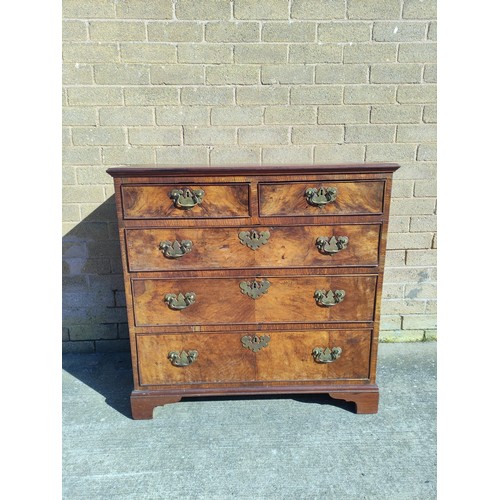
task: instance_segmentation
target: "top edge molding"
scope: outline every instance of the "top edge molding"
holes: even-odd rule
[[[143,177],[193,175],[228,175],[232,176],[239,175],[277,175],[290,174],[361,173],[393,173],[401,166],[395,163],[351,163],[349,164],[287,165],[234,165],[200,166],[195,165],[185,166],[138,165],[125,165],[109,168],[105,171],[112,177]]]

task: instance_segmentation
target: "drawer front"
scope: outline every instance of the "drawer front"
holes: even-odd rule
[[[159,185],[122,185],[123,214],[125,219],[155,219],[168,218],[179,219],[233,217],[249,217],[249,184],[201,185]]]
[[[163,271],[209,269],[339,266],[377,266],[378,260],[380,225],[356,225],[267,227],[251,228],[211,228],[199,229],[195,228],[173,229],[132,229],[126,231],[126,243],[130,271]]]
[[[357,182],[335,181],[313,181],[306,183],[263,183],[259,185],[259,196],[260,216],[303,216],[380,214],[383,210],[384,181],[361,181]]]
[[[333,330],[325,331],[269,332],[254,335],[248,333],[167,335],[141,335],[137,337],[137,346],[140,384],[146,386],[199,383],[250,382],[333,380],[364,380],[369,378],[369,359],[371,330]]]
[[[248,277],[236,278],[151,279],[132,279],[134,313],[136,326],[186,325],[246,324],[275,323],[364,322],[373,320],[377,275],[363,275],[341,276],[275,277],[253,279]],[[339,291],[344,291],[344,297],[339,298]]]

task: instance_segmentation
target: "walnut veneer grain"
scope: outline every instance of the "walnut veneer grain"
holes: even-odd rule
[[[381,213],[383,209],[383,202],[384,182],[355,182],[337,181],[335,182],[324,182],[292,183],[288,184],[278,183],[268,184],[263,182],[259,187],[260,216],[280,216],[287,217],[301,215],[344,215]],[[304,192],[309,188],[318,188],[321,187],[334,187],[338,191],[335,201],[319,208],[309,204],[304,196]]]
[[[132,284],[134,309],[136,326],[146,326],[180,324],[199,324],[212,325],[224,323],[236,324],[262,323],[315,322],[321,323],[328,322],[349,321],[356,322],[373,320],[377,275],[366,275],[346,276],[273,277],[256,279],[259,284],[265,278],[270,284],[268,291],[256,300],[241,293],[240,282],[254,282],[246,278],[236,277],[232,278],[160,279],[133,279]],[[345,299],[331,307],[323,307],[317,304],[314,296],[315,290],[345,290]],[[196,296],[195,302],[183,310],[173,310],[166,306],[164,298],[168,293],[183,294],[194,292]]]
[[[249,216],[248,195],[248,184],[211,185],[189,183],[186,187],[203,190],[204,194],[202,203],[189,210],[180,210],[171,202],[170,193],[176,189],[182,189],[184,185],[148,185],[144,186],[126,185],[122,187],[123,207],[124,218],[174,218],[178,219],[185,218],[241,217]]]
[[[268,344],[256,353],[243,346],[241,340],[247,333],[235,331],[231,334],[212,333],[179,335],[139,335],[137,341],[141,386],[167,386],[175,384],[211,383],[265,381],[270,383],[277,382],[298,382],[322,380],[347,380],[368,381],[371,330],[322,331],[273,332],[268,335],[270,339]],[[180,369],[172,365],[163,353],[183,350],[197,350],[199,354],[198,360],[187,369]],[[332,345],[342,348],[342,353],[337,362],[324,364],[314,362],[312,352],[315,347],[326,347]]]
[[[238,235],[243,231],[251,232],[252,226],[241,226],[237,228],[211,227],[206,228],[128,229],[125,234],[129,267],[129,271],[167,271],[201,269],[230,269],[283,268],[338,266],[376,266],[378,262],[380,224],[352,224],[346,225],[291,226],[259,226],[258,233],[266,231],[270,234],[267,242],[254,251],[241,242]],[[333,254],[322,253],[315,244],[319,237],[343,236],[349,239],[347,247]],[[189,252],[177,258],[166,258],[159,246],[162,241],[180,242],[186,240],[194,242]]]

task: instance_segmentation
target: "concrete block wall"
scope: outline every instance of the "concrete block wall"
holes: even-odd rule
[[[120,164],[159,164],[163,165],[265,163],[398,162],[403,166],[395,175],[382,314],[382,340],[429,340],[436,337],[436,0],[96,0],[63,0],[63,264],[63,345],[66,353],[128,349],[128,336],[112,183],[104,170]]]

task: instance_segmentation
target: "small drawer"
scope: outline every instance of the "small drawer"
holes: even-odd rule
[[[131,184],[122,186],[123,219],[160,219],[164,218],[181,219],[235,217],[249,217],[249,184],[235,184],[213,185],[185,184],[186,185],[160,184],[141,185]]]
[[[336,380],[367,380],[369,376],[369,361],[371,330],[320,330],[322,331],[262,332],[255,334],[245,332],[174,335],[137,335],[137,348],[140,385],[151,386],[205,383],[215,384],[229,382],[270,382]]]
[[[378,266],[378,256],[380,232],[380,225],[372,224],[352,224],[350,225],[302,226],[211,228],[126,229],[126,242],[129,268],[131,272],[212,269],[289,268],[321,267],[328,266]]]
[[[369,322],[373,320],[377,275],[334,275],[336,276],[274,277],[252,279],[247,277],[235,278],[149,279],[132,279],[133,298],[135,321],[136,326],[141,327],[176,325],[217,325],[240,324],[281,323]]]
[[[375,214],[382,214],[383,207],[384,181],[379,181],[313,181],[305,183],[259,183],[259,204],[260,216],[278,216],[282,217],[293,216],[350,215]]]

